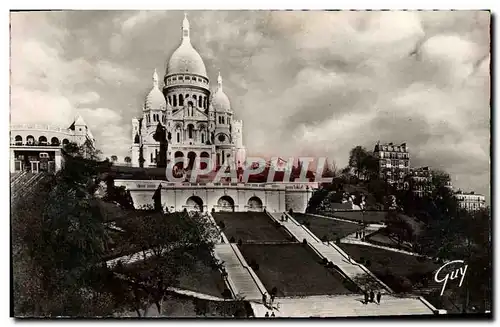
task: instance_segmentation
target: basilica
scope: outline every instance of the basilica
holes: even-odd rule
[[[152,88],[146,96],[142,110],[142,117],[132,119],[132,137],[133,141],[131,149],[132,166],[139,167],[156,167],[159,157],[160,143],[153,138],[159,124],[166,129],[168,142],[167,163],[173,162],[175,158],[184,158],[183,169],[192,169],[197,157],[207,158],[217,166],[234,163],[238,168],[243,165],[246,153],[242,136],[243,122],[235,119],[228,96],[224,93],[222,78],[219,72],[217,80],[217,87],[214,92],[210,88],[210,81],[203,60],[191,43],[189,22],[185,14],[182,26],[182,36],[180,45],[169,58],[164,78],[164,84],[161,89],[156,69],[154,72]]]

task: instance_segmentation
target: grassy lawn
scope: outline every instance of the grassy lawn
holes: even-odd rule
[[[385,222],[386,212],[382,211],[365,211],[363,216],[361,211],[338,211],[329,213],[324,214],[330,216],[358,222],[372,223],[376,223]]]
[[[226,213],[221,212],[212,214],[217,223],[223,222],[226,227],[222,230],[230,240],[233,236],[235,241],[250,242],[262,241],[269,242],[279,242],[290,241],[290,239],[282,229],[282,227],[276,227],[270,217],[268,217],[266,213],[258,212],[236,212]]]
[[[319,238],[322,239],[325,235],[328,241],[334,241],[338,237],[342,238],[352,233],[354,233],[363,228],[359,224],[318,217],[300,213],[294,213],[293,216],[298,222],[306,226],[310,230]]]
[[[325,295],[328,294],[345,294],[352,293],[343,284],[344,280],[341,275],[332,269],[327,269],[320,263],[320,259],[307,247],[301,244],[293,244],[244,244],[239,247],[243,255],[248,262],[255,260],[259,267],[256,273],[269,292],[275,286],[278,290],[277,297],[290,296]]]
[[[367,237],[367,241],[374,244],[384,246],[390,247],[397,248],[407,251],[412,251],[412,247],[408,244],[403,243],[399,245],[396,239],[387,235],[384,229],[382,229],[368,236]]]
[[[218,297],[222,297],[222,293],[226,287],[223,279],[219,270],[211,268],[199,259],[190,270],[182,269],[178,279],[179,285],[173,285],[179,288],[193,291],[207,294]],[[156,258],[150,258],[145,261],[135,262],[124,267],[125,271],[135,271],[137,272],[147,274],[148,270],[148,267],[154,267]]]
[[[411,286],[410,290],[401,290],[401,292],[405,292],[418,289],[417,283],[420,276],[426,276],[429,280],[428,287],[438,286],[433,280],[434,276],[433,272],[441,266],[427,259],[422,259],[418,257],[396,252],[368,246],[353,244],[340,244],[340,247],[357,261],[362,262],[369,259],[370,263],[367,267],[368,269],[396,292],[401,288],[399,284],[403,280],[394,280],[393,276],[400,278],[407,279]]]

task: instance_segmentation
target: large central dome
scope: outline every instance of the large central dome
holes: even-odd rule
[[[182,31],[183,32],[181,45],[176,49],[170,58],[167,67],[166,76],[176,74],[184,74],[186,73],[199,75],[207,78],[206,68],[200,55],[193,47],[190,41],[189,28],[189,23],[186,16],[184,17]]]

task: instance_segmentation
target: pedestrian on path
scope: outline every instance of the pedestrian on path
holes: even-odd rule
[[[272,311],[271,317],[275,317],[274,311],[273,313]]]
[[[365,290],[364,295],[364,300],[365,298],[364,304],[367,304],[368,302],[368,294]]]
[[[269,317],[269,312],[266,312],[265,317]]]
[[[268,305],[266,303],[267,297],[267,293],[264,293],[262,296],[263,304],[266,305]]]
[[[370,291],[370,302],[374,302],[374,297],[375,295],[373,291],[374,290]]]
[[[377,303],[380,304],[381,296],[380,290],[378,293],[377,291],[377,297],[376,295],[377,301]]]

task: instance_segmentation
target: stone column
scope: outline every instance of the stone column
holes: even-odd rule
[[[58,171],[62,168],[62,160],[61,153],[60,151],[56,151],[55,154],[55,170]]]
[[[10,172],[15,172],[15,157],[14,150],[12,149],[10,149]]]

